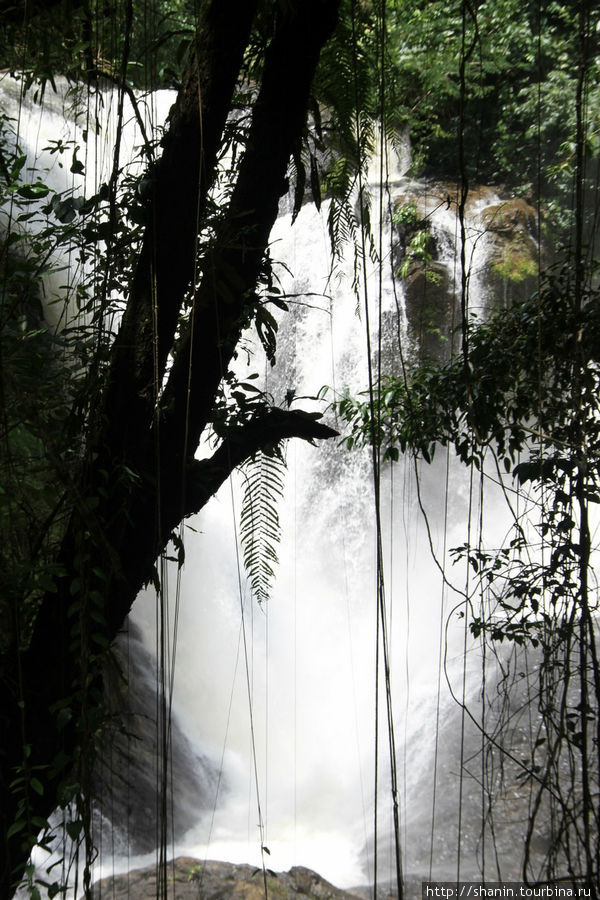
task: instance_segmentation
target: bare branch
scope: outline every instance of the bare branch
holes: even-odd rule
[[[278,444],[282,440],[292,438],[300,438],[311,443],[315,440],[329,439],[339,434],[336,430],[317,420],[310,414],[300,410],[292,411],[274,407],[254,418],[222,442],[211,458],[204,460],[194,460],[188,468],[186,497],[187,515],[198,512],[235,469],[259,450]]]

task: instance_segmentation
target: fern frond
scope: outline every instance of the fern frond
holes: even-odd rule
[[[258,451],[244,466],[245,483],[240,520],[240,537],[243,553],[244,565],[253,595],[259,603],[269,599],[276,566],[278,562],[276,548],[280,541],[281,531],[278,508],[279,499],[283,496],[285,461],[279,447],[271,451]]]

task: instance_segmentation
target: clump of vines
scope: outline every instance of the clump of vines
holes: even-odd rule
[[[525,878],[564,878],[598,887],[600,815],[600,688],[597,557],[593,536],[600,503],[600,367],[600,297],[592,270],[582,284],[569,266],[548,273],[536,295],[481,324],[468,326],[468,360],[461,356],[445,365],[422,365],[402,378],[385,376],[376,390],[374,407],[368,397],[341,397],[336,408],[350,430],[344,439],[348,447],[376,442],[384,459],[394,461],[407,452],[430,463],[440,445],[452,447],[462,463],[501,483],[513,523],[501,546],[485,545],[485,533],[453,550],[452,555],[471,572],[465,609],[471,634],[498,656],[508,684],[509,659],[527,659],[528,700],[537,706],[526,747],[513,745],[496,731],[488,736],[491,745],[506,754],[514,765],[512,777],[530,785],[531,795],[523,861]],[[547,846],[542,861],[532,851],[534,835],[543,831]]]
[[[6,827],[5,838],[18,840],[25,851],[36,845],[42,852],[40,869],[30,862],[23,873],[21,886],[35,899],[45,890],[50,898],[64,892],[81,857],[85,856],[84,880],[89,889],[90,866],[95,856],[91,817],[92,777],[96,749],[104,723],[101,673],[107,649],[102,593],[97,588],[105,573],[91,570],[86,540],[96,527],[97,495],[82,499],[74,494],[73,485],[86,460],[84,425],[93,423],[94,385],[108,358],[112,318],[130,273],[140,224],[134,220],[142,200],[132,204],[140,180],[124,177],[118,192],[103,183],[95,194],[85,195],[83,152],[74,141],[52,140],[46,152],[72,175],[72,186],[63,192],[50,187],[45,169],[32,165],[17,135],[14,119],[0,116],[0,393],[3,402],[0,432],[0,526],[3,538],[0,560],[4,590],[0,604],[0,671],[18,696],[20,656],[30,645],[32,626],[45,593],[55,593],[66,568],[57,553],[72,516],[81,521],[81,545],[74,549],[74,576],[70,586],[69,633],[64,636],[66,653],[81,662],[79,678],[50,710],[60,733],[75,735],[70,753],[61,752],[45,767],[32,764],[32,747],[25,732],[22,736],[22,763],[12,774],[10,789],[17,802],[17,817]],[[48,782],[57,786],[58,809],[50,819],[32,813],[34,799],[46,795]],[[124,204],[132,214],[117,225],[113,205]],[[61,835],[69,838],[72,847],[61,846]],[[100,256],[108,262],[102,269],[95,265]],[[131,474],[122,473],[121,489]],[[66,274],[66,258],[73,270]]]

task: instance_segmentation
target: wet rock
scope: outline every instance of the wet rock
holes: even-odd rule
[[[396,198],[393,216],[395,235],[394,268],[403,285],[409,337],[413,339],[413,351],[418,358],[445,361],[450,355],[454,331],[460,320],[461,276],[458,262],[460,249],[459,200],[457,185],[445,182],[407,185],[401,195]],[[537,287],[539,260],[537,211],[523,198],[501,199],[495,189],[489,186],[471,186],[464,209],[465,254],[468,270],[469,310],[477,315],[485,315],[486,310],[502,307],[529,296]]]
[[[420,358],[440,361],[450,356],[451,337],[455,320],[455,299],[448,269],[444,264],[436,260],[426,262],[415,262],[411,264],[404,280],[406,314],[411,335],[416,342]]]
[[[185,900],[190,897],[199,900],[261,900],[265,895],[265,885],[263,871],[254,866],[215,861],[201,861],[187,857],[180,857],[166,864],[166,869],[163,873],[162,883],[166,883],[168,900]],[[294,867],[285,873],[269,873],[266,878],[268,896],[282,900],[287,898],[319,900],[356,900],[356,895],[335,887],[316,873],[303,867]],[[151,900],[160,895],[157,880],[157,866],[152,866],[103,879],[93,886],[93,897],[128,898],[135,900]]]
[[[539,262],[538,257],[538,224],[536,210],[522,198],[514,198],[486,207],[481,214],[481,219],[485,232],[488,249],[487,274],[487,281],[494,306],[507,305],[515,301],[524,299],[536,289]]]

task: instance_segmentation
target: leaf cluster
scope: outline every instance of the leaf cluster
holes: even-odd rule
[[[445,3],[437,0],[425,6],[398,1],[391,3],[388,18],[390,53],[395,61],[398,105],[410,129],[416,170],[456,178],[459,168],[457,125],[462,128],[468,181],[503,184],[520,193],[537,190],[542,197],[552,197],[563,215],[567,215],[575,155],[571,137],[574,133],[578,66],[581,60],[576,7],[570,2],[550,2],[542,5],[514,0],[488,0],[473,4]],[[589,160],[598,159],[598,67],[600,59],[597,28],[590,18],[586,45],[587,121],[586,148]]]
[[[0,459],[0,526],[3,537],[0,561],[5,589],[0,608],[2,631],[1,651],[13,642],[27,647],[31,624],[41,596],[56,589],[56,581],[63,573],[56,556],[68,519],[78,501],[72,489],[84,463],[86,437],[90,439],[94,428],[94,399],[99,376],[107,361],[111,335],[106,325],[110,310],[118,307],[131,273],[139,222],[138,179],[125,178],[121,190],[113,191],[104,183],[95,195],[86,197],[83,190],[84,165],[78,156],[80,148],[71,141],[55,140],[45,150],[72,175],[73,188],[56,192],[48,185],[47,172],[31,163],[18,141],[13,120],[4,114],[0,122],[0,202],[2,230],[0,238],[0,393],[2,408]],[[92,507],[80,510],[85,521]],[[64,260],[68,259],[74,271],[68,272]],[[96,266],[100,255],[107,265]],[[119,206],[123,215],[112,215]]]
[[[267,601],[270,596],[271,586],[278,560],[276,548],[280,541],[281,531],[278,510],[278,503],[283,494],[284,484],[285,462],[280,447],[275,447],[268,450],[258,452],[243,466],[244,480],[244,489],[240,519],[240,538],[243,550],[244,567],[248,576],[253,597],[260,603]]]
[[[596,289],[588,286],[581,307],[574,302],[573,271],[567,268],[549,273],[537,294],[491,316],[485,323],[471,322],[468,328],[468,359],[460,355],[446,365],[426,365],[412,369],[407,379],[384,375],[376,393],[374,411],[366,399],[346,396],[337,405],[340,415],[350,426],[350,443],[377,443],[387,458],[395,459],[408,449],[431,461],[437,445],[452,444],[463,463],[477,463],[484,448],[492,447],[507,472],[512,470],[524,479],[530,469],[514,468],[519,453],[529,445],[533,436],[542,436],[548,458],[548,448],[555,449],[557,461],[566,453],[596,454],[598,429],[594,422],[597,401],[600,324],[600,308]],[[587,411],[584,449],[574,447],[573,383],[577,384]]]
[[[120,80],[136,88],[151,89],[176,85],[180,81],[196,20],[196,0],[66,0],[54,0],[48,3],[33,4],[30,16],[14,16],[11,8],[0,11],[0,55],[3,69],[27,73],[27,87],[34,86],[38,97],[43,96],[47,86],[56,92],[56,75],[66,76],[70,81],[92,83],[101,77]]]

